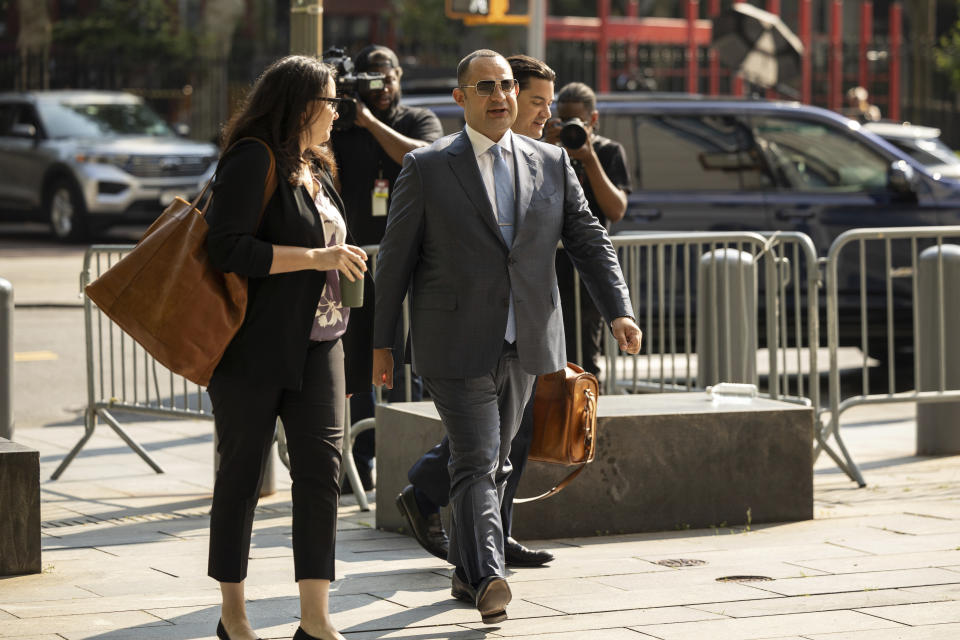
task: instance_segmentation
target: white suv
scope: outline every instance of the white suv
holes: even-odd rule
[[[0,218],[7,220],[42,220],[50,223],[54,236],[64,241],[82,241],[90,232],[116,225],[152,222],[175,196],[192,197],[214,172],[219,151],[214,145],[181,139],[139,96],[121,92],[89,91],[51,91],[46,92],[0,93]]]

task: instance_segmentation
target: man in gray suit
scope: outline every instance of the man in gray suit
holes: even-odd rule
[[[452,96],[464,110],[465,130],[407,154],[397,182],[378,259],[372,382],[392,387],[394,337],[404,295],[411,294],[412,363],[433,399],[449,438],[452,518],[449,560],[455,567],[451,595],[475,603],[485,624],[504,621],[511,594],[506,582],[500,504],[510,467],[505,463],[536,375],[563,369],[566,359],[554,257],[558,240],[562,240],[619,344],[628,354],[639,352],[641,333],[632,317],[632,308],[615,252],[604,229],[591,213],[565,150],[510,133],[517,111],[517,87],[509,63],[498,53],[483,49],[467,55],[458,66],[458,86]]]

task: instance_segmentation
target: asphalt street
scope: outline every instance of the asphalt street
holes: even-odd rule
[[[12,283],[15,307],[13,317],[13,392],[15,428],[56,427],[82,424],[86,382],[82,302],[78,286],[86,245],[65,245],[52,240],[45,224],[2,224],[0,228],[0,277]],[[113,231],[91,240],[98,243],[134,244],[143,229],[123,229]]]

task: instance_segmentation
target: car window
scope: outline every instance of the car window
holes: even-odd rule
[[[7,103],[6,104],[0,103],[0,136],[8,136],[12,127],[16,120],[19,105]]]
[[[633,136],[636,153],[634,157],[638,178],[636,187],[646,190],[747,191],[764,189],[773,183],[762,156],[756,148],[748,128],[735,115],[685,114],[681,115],[644,115],[634,116]]]
[[[22,105],[17,114],[16,121],[17,124],[27,124],[32,125],[35,127],[39,127],[39,122],[34,108],[29,105]]]
[[[144,104],[122,104],[72,103],[44,102],[39,107],[45,128],[51,138],[112,136],[127,135],[150,136],[173,136],[173,132],[161,118]]]
[[[947,145],[938,138],[928,139],[905,140],[897,138],[886,138],[886,140],[926,166],[936,166],[946,164],[959,165],[960,160]]]
[[[822,123],[764,116],[754,118],[754,135],[783,187],[792,190],[822,192],[846,192],[879,191],[886,189],[889,161],[849,133],[828,126]]]

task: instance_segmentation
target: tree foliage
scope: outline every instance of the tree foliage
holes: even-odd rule
[[[200,39],[188,29],[182,28],[177,24],[177,17],[166,0],[101,0],[94,11],[82,17],[67,19],[54,23],[54,43],[67,47],[80,57],[108,57],[118,60],[138,61],[153,60],[173,64],[189,60],[196,52]]]
[[[934,50],[934,59],[937,69],[949,77],[952,87],[956,90],[960,90],[960,19],[940,39]],[[960,8],[960,1],[957,6]]]
[[[394,0],[393,8],[397,26],[403,40],[409,43],[424,43],[429,42],[440,47],[455,45],[459,35],[445,15],[445,0]]]

